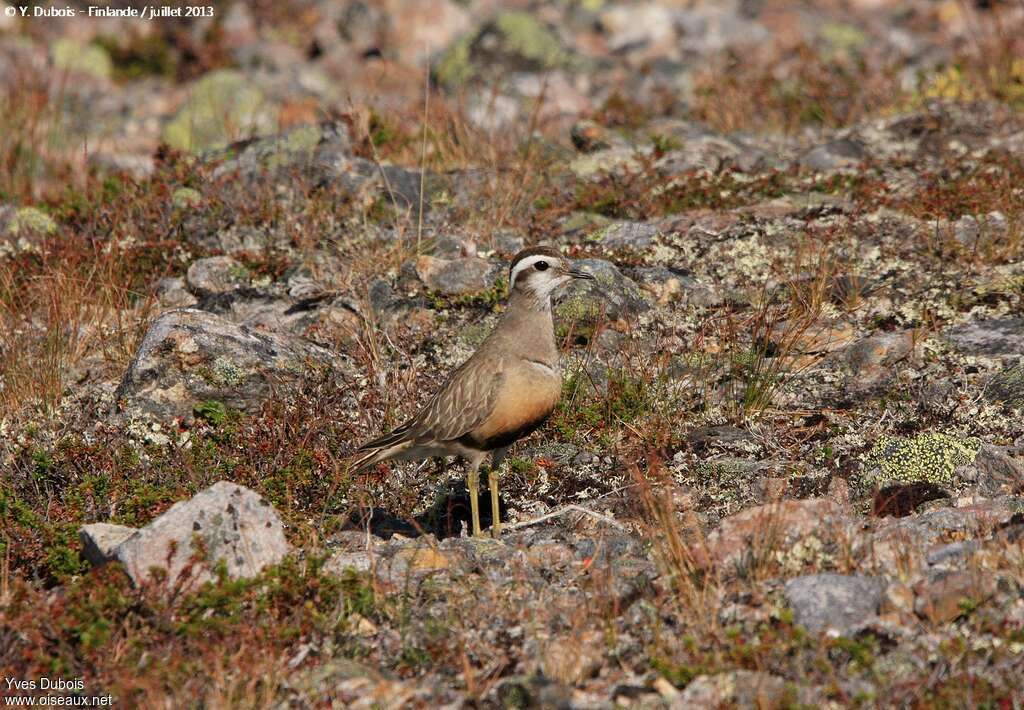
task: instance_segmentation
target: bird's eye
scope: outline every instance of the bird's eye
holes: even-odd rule
[[[540,261],[536,263],[536,269],[539,271],[543,271],[548,270],[549,266],[548,262],[544,261]]]

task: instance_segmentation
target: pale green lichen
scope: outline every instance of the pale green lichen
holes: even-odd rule
[[[212,380],[217,384],[223,386],[234,386],[239,384],[244,380],[245,372],[229,359],[223,356],[216,358],[212,364],[211,369]]]
[[[10,235],[17,235],[27,232],[37,232],[43,234],[51,234],[56,231],[57,226],[53,219],[40,209],[33,207],[24,207],[17,210],[7,223],[6,230]]]
[[[59,70],[90,75],[105,79],[111,78],[113,70],[113,63],[107,52],[101,47],[94,44],[86,44],[67,38],[62,38],[55,41],[51,48],[51,56],[55,67]]]
[[[267,168],[272,170],[295,162],[297,158],[311,158],[322,137],[322,132],[319,126],[302,126],[291,131],[273,146],[273,150],[267,155],[264,162]]]
[[[866,470],[872,473],[870,482],[880,484],[899,482],[924,482],[947,485],[954,481],[954,472],[958,467],[971,464],[974,460],[981,443],[979,439],[972,437],[962,437],[936,432],[927,432],[912,438],[885,436],[879,438],[865,460]]]
[[[228,70],[217,70],[209,73],[196,83],[188,102],[164,128],[163,138],[170,146],[181,150],[198,151],[208,150],[220,147],[239,137],[250,134],[260,128],[260,113],[264,100],[263,93],[240,72]]]
[[[176,190],[172,196],[172,204],[175,208],[182,209],[192,208],[201,204],[202,200],[202,195],[199,191],[192,188],[184,187]]]
[[[470,80],[477,72],[478,68],[474,66],[473,50],[482,34],[492,32],[498,36],[497,52],[532,65],[539,69],[552,69],[569,64],[569,55],[562,47],[557,36],[530,13],[513,11],[501,13],[494,19],[493,24],[480,33],[463,37],[452,44],[438,63],[435,74],[439,82],[447,86],[454,86]]]

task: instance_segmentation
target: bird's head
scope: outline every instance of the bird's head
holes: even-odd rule
[[[520,251],[511,261],[509,275],[510,293],[519,293],[530,296],[545,304],[554,290],[574,279],[594,279],[593,275],[572,267],[572,262],[551,247],[539,246]]]

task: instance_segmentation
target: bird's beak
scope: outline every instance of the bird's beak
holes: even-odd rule
[[[590,280],[595,280],[595,277],[591,274],[583,271],[579,269],[569,269],[567,272],[570,276],[577,279]]]

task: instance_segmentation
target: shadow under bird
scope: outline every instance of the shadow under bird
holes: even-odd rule
[[[452,372],[442,387],[416,415],[387,434],[362,445],[351,463],[355,470],[365,470],[383,461],[424,459],[439,456],[460,456],[470,464],[467,479],[471,505],[472,533],[479,536],[479,469],[488,452],[493,454],[489,480],[495,536],[500,533],[497,472],[510,445],[538,428],[555,408],[562,392],[562,378],[552,319],[551,294],[574,279],[594,279],[592,275],[572,267],[571,262],[550,247],[533,247],[519,252],[510,263],[508,305],[495,329],[468,360]]]

